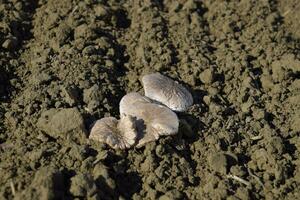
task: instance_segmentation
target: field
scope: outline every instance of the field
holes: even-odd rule
[[[230,200],[263,199],[300,199],[300,1],[289,0],[129,0],[0,0],[0,199],[122,199],[158,199],[162,200],[201,199],[226,199]],[[179,133],[175,136],[164,137],[141,148],[132,148],[128,150],[114,150],[102,143],[88,140],[90,128],[94,121],[106,116],[119,117],[119,101],[128,92],[144,92],[141,83],[141,77],[152,72],[159,72],[181,83],[192,93],[194,104],[187,112],[179,113],[180,125]]]

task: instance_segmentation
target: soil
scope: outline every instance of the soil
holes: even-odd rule
[[[300,11],[300,2],[291,0],[237,0],[233,1],[197,0],[83,0],[0,0],[0,189],[0,199],[214,199],[300,199]],[[179,113],[180,129],[178,135],[163,138],[142,148],[123,151],[113,150],[104,144],[88,140],[90,126],[96,120],[105,116],[119,117],[119,100],[128,92],[143,92],[140,80],[141,76],[151,72],[159,72],[176,80],[184,85],[191,91],[195,103],[187,112]]]

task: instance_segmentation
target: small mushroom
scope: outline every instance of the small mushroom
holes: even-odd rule
[[[136,125],[135,121],[133,117],[129,115],[125,115],[127,116],[124,116],[119,120],[113,117],[107,117],[96,121],[91,130],[91,132],[89,138],[98,141],[108,144],[110,146],[115,149],[124,149],[129,148],[136,143],[137,133]]]
[[[175,135],[178,131],[179,122],[176,114],[168,108],[162,105],[157,104],[153,103],[150,99],[141,95],[137,93],[129,93],[122,98],[120,104],[120,113],[122,117],[130,115],[136,118],[136,124],[138,135],[138,141],[136,146],[139,147],[143,146],[145,143],[157,140],[161,135]]]
[[[153,100],[160,102],[168,107],[174,111],[180,111],[178,112],[186,111],[193,103],[193,99],[191,94],[186,88],[175,81],[167,77],[162,75],[159,73],[155,73],[143,76],[142,81],[144,88],[145,92],[145,96],[148,97]]]

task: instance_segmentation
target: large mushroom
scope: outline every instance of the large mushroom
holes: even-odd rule
[[[149,142],[157,140],[161,135],[175,135],[178,131],[179,122],[176,114],[168,108],[162,105],[157,104],[152,102],[149,98],[143,96],[138,93],[129,93],[122,98],[120,104],[120,111],[121,117],[127,116],[131,116],[136,117],[136,125],[138,134],[137,143],[136,147],[140,147]]]
[[[143,76],[142,81],[145,93],[145,96],[150,98],[151,99],[159,102],[165,105],[174,111],[182,112],[187,110],[189,106],[193,105],[193,99],[191,94],[186,88],[175,81],[167,77],[162,75],[159,73],[154,73],[147,75]]]
[[[106,117],[96,121],[91,130],[90,136],[89,137],[90,139],[105,143],[115,149],[124,149],[129,148],[136,143],[137,135],[136,125],[135,122],[134,118],[129,115],[128,115],[121,117],[120,121],[113,117]]]

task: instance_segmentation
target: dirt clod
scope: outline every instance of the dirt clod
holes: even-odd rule
[[[88,174],[78,174],[71,178],[71,180],[70,193],[75,197],[82,197],[87,198],[91,197],[96,194],[97,190],[96,186],[94,182],[93,177]]]
[[[60,137],[65,138],[73,138],[82,139],[86,137],[86,132],[83,119],[81,115],[77,109],[75,108],[70,108],[68,109],[51,109],[44,112],[42,114],[37,123],[37,125],[39,128],[50,136],[56,138]]]

